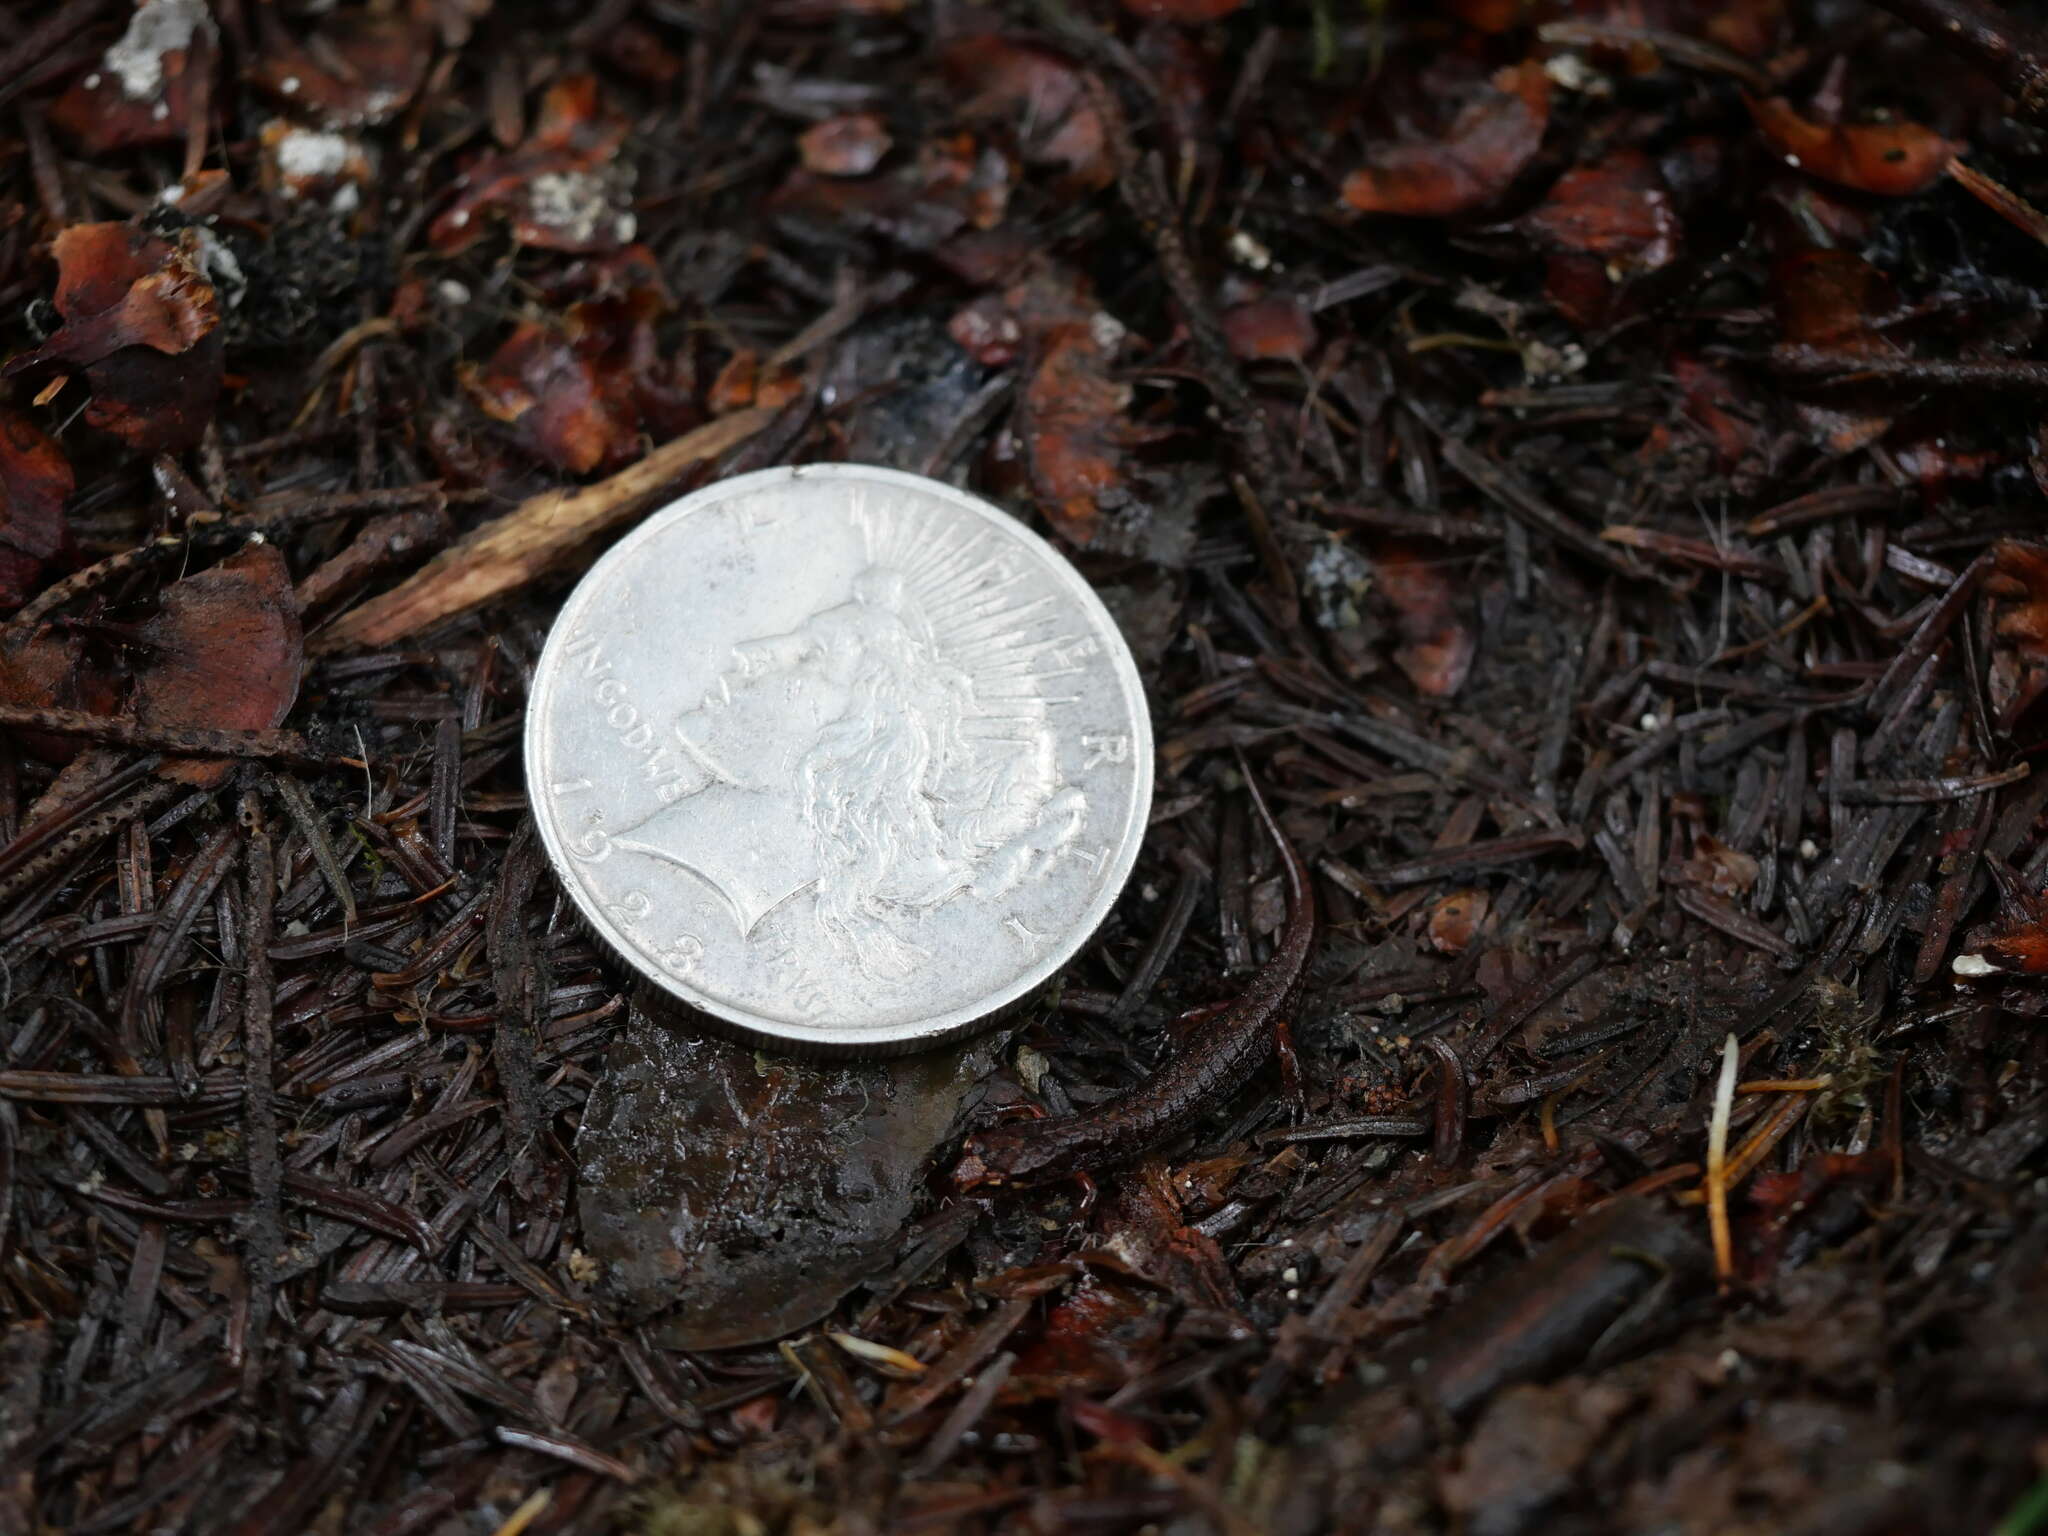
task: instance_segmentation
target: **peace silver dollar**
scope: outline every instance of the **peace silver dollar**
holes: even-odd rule
[[[1087,941],[1119,895],[1138,852],[1152,793],[1152,733],[1136,666],[1104,605],[1055,549],[998,508],[941,483],[876,467],[818,465],[762,471],[712,485],[654,514],[596,563],[567,601],[536,666],[526,731],[527,777],[540,836],[572,899],[599,939],[673,997],[726,1025],[815,1053],[876,1053],[915,1048],[967,1030],[1039,987]]]

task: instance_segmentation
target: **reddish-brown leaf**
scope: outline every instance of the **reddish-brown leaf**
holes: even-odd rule
[[[22,412],[0,407],[0,608],[15,609],[30,595],[48,565],[71,554],[72,537],[63,506],[75,488],[74,471],[59,445]]]
[[[1730,375],[1695,357],[1677,353],[1670,360],[1671,373],[1679,387],[1685,416],[1701,431],[1714,448],[1723,465],[1731,468],[1749,455],[1758,437],[1755,425],[1733,411],[1745,398]]]
[[[1744,58],[1761,59],[1778,47],[1788,19],[1789,8],[1783,0],[1718,0],[1704,24],[1704,35]]]
[[[2019,599],[1998,620],[1997,633],[2015,642],[2022,653],[2034,660],[2048,659],[2048,547],[2003,540],[1996,547],[1997,590],[2003,595]]]
[[[1600,257],[1568,251],[1552,251],[1544,263],[1544,295],[1563,317],[1584,331],[1603,328],[1611,320],[1620,289],[1610,271],[1610,264]]]
[[[61,269],[55,305],[67,322],[21,365],[63,363],[83,368],[125,347],[140,346],[170,355],[190,350],[219,324],[216,294],[200,267],[197,232],[187,230],[177,247],[120,223],[74,226],[59,234],[53,246]]]
[[[765,364],[754,350],[743,348],[734,354],[720,370],[711,387],[708,402],[713,413],[719,415],[756,406],[778,409],[796,397],[802,390],[802,375],[790,365]]]
[[[1786,342],[1832,351],[1858,354],[1898,350],[1877,331],[1877,322],[1896,311],[1896,298],[1890,282],[1879,269],[1848,251],[1807,249],[1778,262],[1773,274],[1778,314]]]
[[[1688,880],[1724,897],[1744,896],[1755,883],[1761,871],[1756,858],[1702,832],[1695,839],[1693,856],[1683,862],[1682,873]]]
[[[211,569],[180,580],[166,590],[159,612],[140,627],[148,650],[137,666],[132,703],[136,720],[150,726],[243,730],[270,729],[282,723],[296,698],[303,666],[303,636],[288,568],[274,545],[253,542]],[[220,782],[230,765],[222,760],[193,760],[165,769],[166,775],[202,787]]]
[[[1162,1304],[1154,1297],[1091,1268],[1075,1284],[1069,1294],[1050,1306],[1034,1339],[1019,1351],[1012,1387],[1018,1396],[1114,1390],[1136,1373],[1147,1346],[1155,1343],[1165,1324]]]
[[[87,657],[78,636],[38,626],[26,633],[10,633],[0,645],[0,702],[33,708],[58,708],[110,715],[117,707],[120,695],[117,678]],[[23,748],[41,760],[55,764],[69,763],[83,746],[76,738],[21,730],[13,735]]]
[[[1648,271],[1663,266],[1676,256],[1682,225],[1654,161],[1640,151],[1623,148],[1592,165],[1574,168],[1557,181],[1543,203],[1520,222],[1534,237],[1560,251],[1596,256],[1611,265]]]
[[[1429,217],[1459,214],[1483,205],[1505,190],[1539,150],[1549,115],[1549,80],[1540,63],[1533,61],[1498,71],[1477,97],[1463,107],[1441,140],[1390,146],[1378,152],[1371,164],[1348,175],[1342,189],[1343,201],[1358,211]]]
[[[1003,220],[1015,169],[1008,157],[966,132],[930,139],[888,171],[861,178],[826,176],[798,166],[772,197],[776,212],[819,225],[874,234],[916,251],[934,251],[954,265],[973,266],[976,252],[963,250],[960,261],[944,247],[976,232],[994,230]],[[1000,271],[1015,267],[1015,259],[1006,252],[992,264]]]
[[[51,107],[50,122],[75,139],[89,156],[128,148],[182,141],[190,130],[195,81],[212,72],[215,26],[202,0],[146,0],[131,13],[124,35],[105,53],[99,66],[76,80]]]
[[[55,364],[82,367],[94,395],[84,419],[143,452],[175,451],[195,444],[219,394],[224,368],[216,293],[205,272],[202,232],[186,228],[173,244],[128,225],[102,223],[73,226],[59,234],[53,246],[60,270],[54,305],[65,322],[42,346],[9,362],[5,375]]]
[[[880,118],[870,113],[852,113],[830,118],[813,126],[799,137],[798,144],[803,166],[817,174],[852,178],[867,175],[880,164],[893,142]]]
[[[701,424],[704,417],[693,372],[687,361],[662,355],[654,324],[674,306],[651,250],[637,245],[574,263],[554,282],[543,285],[542,298],[561,307],[558,320],[524,320],[482,367],[465,371],[462,383],[485,413],[511,426],[513,438],[533,456],[573,474],[614,467],[637,455],[643,432],[668,439]]]
[[[522,244],[567,252],[611,252],[633,239],[635,216],[622,205],[623,183],[615,176],[615,159],[628,127],[623,119],[601,106],[597,79],[580,73],[558,80],[545,95],[532,133],[516,150],[488,155],[466,172],[464,192],[429,225],[427,239],[434,249],[448,255],[464,250],[483,234],[485,216],[494,213],[509,219],[514,237]]]
[[[249,67],[249,79],[280,105],[336,128],[356,128],[389,121],[408,106],[420,90],[434,54],[429,30],[421,20],[380,7],[344,8],[322,18],[304,44],[289,34],[273,5],[252,7],[262,41]]]
[[[1297,298],[1286,296],[1269,296],[1238,304],[1225,311],[1221,321],[1227,343],[1234,355],[1249,361],[1271,360],[1302,361],[1316,345],[1317,333],[1307,307]]]
[[[1905,195],[1923,190],[1941,176],[1953,156],[1963,148],[1922,125],[1904,121],[1855,124],[1821,124],[1802,117],[1781,96],[1764,99],[1746,98],[1759,131],[1788,164],[1821,178],[1858,191],[1887,196]]]
[[[1962,484],[1979,482],[1994,474],[2010,462],[2008,454],[1998,449],[1967,450],[1954,445],[1942,437],[1928,435],[1900,444],[1894,451],[1894,457],[1902,469],[1916,480],[1926,498],[1932,503]]]
[[[741,1434],[758,1438],[765,1438],[773,1433],[781,1416],[783,1400],[775,1395],[765,1394],[746,1401],[733,1408],[730,1414],[733,1425]]]
[[[1891,1176],[1891,1159],[1882,1146],[1860,1153],[1821,1152],[1809,1158],[1797,1170],[1760,1172],[1749,1187],[1748,1200],[1756,1219],[1745,1228],[1746,1270],[1759,1281],[1778,1270],[1790,1240],[1801,1226],[1814,1221],[1832,1192],[1864,1186],[1867,1201]]]
[[[941,63],[956,86],[974,95],[966,110],[969,116],[1006,116],[1020,125],[1024,156],[1030,163],[1063,167],[1083,186],[1105,186],[1114,176],[1102,117],[1087,96],[1079,68],[1065,56],[1035,44],[1014,41],[989,31],[964,37],[946,48]]]
[[[532,320],[522,322],[482,369],[467,373],[463,381],[481,409],[511,426],[518,441],[533,454],[571,473],[580,474],[622,463],[634,455],[638,418],[628,381],[616,371],[599,367],[600,359],[578,349],[573,338],[555,326]]]
[[[741,348],[720,369],[713,381],[708,397],[708,404],[714,414],[722,414],[752,406],[759,373],[759,355],[753,348]]]
[[[955,341],[985,366],[1000,367],[1021,357],[1028,359],[1028,377],[1020,392],[1015,418],[1031,488],[1044,514],[1064,536],[1083,544],[1094,536],[1101,513],[1125,501],[1127,450],[1154,440],[1160,433],[1128,419],[1131,387],[1111,375],[1124,329],[1099,308],[1088,280],[1072,270],[1041,260],[1000,294],[986,294],[953,315],[948,328]]]
[[[1889,280],[1876,267],[1847,251],[1809,249],[1779,261],[1773,273],[1781,328],[1787,342],[1827,351],[1855,355],[1895,353],[1902,350],[1879,330],[1879,322],[1896,311],[1897,302]],[[1892,425],[1892,417],[1833,402],[1801,401],[1793,409],[1811,437],[1836,454],[1851,452],[1882,436]]]
[[[1420,692],[1433,697],[1450,697],[1460,690],[1469,675],[1476,652],[1476,636],[1465,621],[1453,570],[1440,551],[1399,540],[1389,540],[1374,550],[1372,560],[1380,591],[1393,608],[1400,642],[1393,659]]]
[[[1032,483],[1044,512],[1062,534],[1080,544],[1092,538],[1105,503],[1119,494],[1123,484],[1123,451],[1142,439],[1123,415],[1131,400],[1130,386],[1109,376],[1111,352],[1095,326],[1085,322],[1061,322],[1044,332],[1038,361],[1019,406]]]

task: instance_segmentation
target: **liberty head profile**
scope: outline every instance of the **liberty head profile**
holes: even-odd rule
[[[692,771],[673,801],[613,841],[689,870],[718,896],[744,938],[770,920],[801,924],[803,905],[834,953],[869,981],[891,982],[909,977],[929,953],[918,934],[925,919],[959,897],[998,897],[1049,864],[1078,832],[1084,808],[1080,791],[1064,784],[1031,657],[1052,642],[1032,637],[1038,603],[1017,602],[1009,590],[1019,579],[990,529],[930,541],[916,525],[882,525],[854,504],[869,558],[844,598],[786,631],[740,641],[702,700],[673,720],[672,740]]]

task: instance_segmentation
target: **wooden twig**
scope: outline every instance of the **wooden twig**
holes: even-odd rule
[[[2040,242],[2048,245],[2048,215],[2001,183],[1959,160],[1952,160],[1946,169],[1950,178],[2015,227]]]
[[[481,526],[394,589],[357,606],[311,638],[309,649],[317,654],[386,647],[515,590],[543,574],[574,549],[635,516],[692,465],[713,458],[753,436],[772,419],[774,411],[758,407],[719,418],[649,453],[635,464],[593,485],[537,494],[506,515]]]
[[[1782,377],[1820,384],[1887,384],[1926,389],[2023,391],[2029,393],[2048,391],[2048,362],[2026,359],[1934,359],[1837,353],[1814,347],[1788,344],[1773,348],[1767,360],[1772,371]]]
[[[148,725],[128,718],[96,714],[83,711],[0,703],[0,729],[24,730],[177,756],[220,757],[280,760],[319,766],[327,760],[300,734],[284,730],[232,730]]]
[[[284,1246],[281,1203],[282,1169],[275,1098],[272,961],[269,952],[275,929],[276,866],[273,842],[259,801],[253,792],[244,795],[240,813],[240,832],[246,844],[246,985],[243,1002],[244,1090],[244,1141],[254,1201],[248,1243],[252,1320],[244,1386],[245,1395],[252,1395],[264,1355],[265,1327],[274,1298],[278,1265]]]
[[[2014,98],[2021,114],[2037,121],[2048,120],[2048,45],[2031,27],[1984,0],[1876,0],[1880,6],[1955,50],[1991,77]]]

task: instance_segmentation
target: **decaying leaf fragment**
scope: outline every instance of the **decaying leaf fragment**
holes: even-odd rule
[[[73,540],[63,507],[75,488],[74,472],[61,447],[22,412],[0,407],[0,608],[12,609],[24,602],[47,567],[70,553]]]
[[[618,372],[600,368],[600,358],[578,345],[582,338],[570,329],[528,319],[520,323],[483,368],[464,371],[463,383],[485,413],[512,426],[520,444],[541,458],[575,475],[630,459],[638,435],[628,382]]]
[[[2009,540],[1995,546],[1996,569],[2005,593],[2020,599],[1998,617],[1997,634],[2015,643],[2022,654],[2032,660],[2048,660],[2048,548]]]
[[[1041,511],[1064,537],[1081,544],[1094,537],[1100,517],[1125,499],[1129,451],[1161,435],[1129,417],[1132,388],[1114,372],[1126,335],[1123,325],[1097,305],[1091,285],[1078,273],[1047,265],[997,294],[986,294],[956,314],[948,328],[955,341],[985,366],[999,366],[1021,358],[1028,373],[1020,391],[1015,420],[1031,485]]]
[[[987,32],[964,37],[944,50],[943,66],[957,87],[975,93],[965,112],[969,118],[1003,115],[1018,123],[1023,156],[1028,163],[1063,167],[1081,186],[1106,186],[1114,175],[1102,116],[1089,99],[1079,69],[1060,52]]]
[[[545,93],[532,134],[516,150],[489,155],[463,175],[464,192],[428,227],[428,244],[445,255],[468,249],[484,232],[486,215],[500,214],[509,220],[514,238],[524,245],[569,252],[609,251],[632,240],[636,227],[634,215],[623,205],[624,175],[616,161],[627,130],[626,121],[601,107],[597,77],[581,73],[560,80]]]
[[[1244,300],[1226,310],[1221,317],[1225,340],[1234,354],[1245,361],[1304,361],[1318,341],[1314,321],[1306,305],[1296,297],[1279,293]]]
[[[1381,592],[1394,611],[1396,629],[1401,641],[1393,658],[1420,693],[1433,697],[1450,697],[1460,690],[1469,676],[1477,649],[1476,636],[1463,611],[1464,605],[1445,552],[1423,544],[1389,539],[1371,551],[1372,566]]]
[[[167,588],[159,612],[140,627],[146,650],[137,668],[131,704],[137,721],[150,726],[262,731],[281,724],[295,701],[303,668],[304,644],[289,571],[276,546],[252,542],[213,568],[182,579]],[[202,788],[221,782],[231,765],[221,759],[195,759],[167,765],[164,774]]]
[[[1759,878],[1760,868],[1757,858],[1702,832],[1695,837],[1693,855],[1681,863],[1680,874],[1686,879],[1720,896],[1733,898],[1746,895]]]
[[[636,455],[644,432],[665,437],[702,419],[693,393],[676,388],[674,361],[660,355],[653,326],[675,306],[652,253],[640,245],[577,264],[545,297],[559,302],[573,292],[585,295],[557,311],[521,321],[486,363],[460,372],[466,390],[485,413],[508,426],[515,441],[532,456],[574,475],[617,468]]]
[[[292,35],[278,15],[278,7],[266,5],[252,8],[262,40],[250,70],[250,80],[280,108],[315,118],[328,127],[353,128],[387,122],[414,101],[433,55],[424,21],[383,7],[346,8],[322,17],[303,42]]]
[[[805,168],[822,176],[859,177],[874,171],[893,143],[882,121],[871,112],[841,114],[818,123],[799,136],[798,145]]]
[[[1540,63],[1532,61],[1498,71],[1479,95],[1461,110],[1441,140],[1393,145],[1377,151],[1371,164],[1351,173],[1342,186],[1345,204],[1361,212],[1443,218],[1482,206],[1506,189],[1539,151],[1549,114],[1550,82]]]
[[[181,731],[266,731],[282,723],[296,699],[303,668],[303,638],[287,564],[274,545],[254,541],[215,566],[169,584],[153,612],[129,629],[130,639],[115,651],[91,641],[85,631],[46,623],[12,627],[0,643],[0,702],[42,710],[72,711],[118,718],[169,736]],[[219,784],[231,765],[223,758],[184,757],[167,760],[158,774],[199,788]],[[21,744],[46,761],[68,764],[78,755],[78,738],[23,730]]]
[[[60,273],[53,303],[65,323],[40,347],[10,361],[6,376],[51,366],[82,369],[94,395],[84,419],[143,453],[174,451],[196,444],[217,399],[225,373],[218,298],[207,269],[206,234],[188,227],[170,241],[123,223],[72,225],[53,242]]]
[[[754,349],[743,348],[733,354],[714,379],[709,395],[709,403],[713,412],[720,415],[753,406],[780,409],[803,393],[804,383],[801,373],[795,366],[764,361]]]
[[[1556,250],[1597,257],[1626,268],[1651,270],[1669,263],[1676,255],[1683,224],[1654,161],[1640,150],[1622,148],[1595,163],[1570,169],[1554,184],[1544,202],[1521,221],[1523,227],[1543,243]]]
[[[105,52],[98,67],[78,78],[50,109],[50,121],[93,156],[133,147],[182,141],[191,130],[195,91],[206,89],[213,66],[216,27],[203,0],[146,0],[130,14],[125,31]]]
[[[1028,426],[1025,435],[1032,478],[1046,514],[1065,535],[1083,544],[1093,536],[1102,499],[1121,487],[1120,455],[1134,440],[1123,414],[1131,400],[1131,386],[1110,376],[1111,351],[1093,326],[1069,321],[1052,327],[1044,336],[1038,364],[1024,390],[1021,409]]]
[[[1889,279],[1878,268],[1849,251],[1805,249],[1780,260],[1772,272],[1782,333],[1789,344],[1838,354],[1860,356],[1895,355],[1903,350],[1883,332],[1880,322],[1895,315],[1899,304]],[[1832,402],[1800,401],[1794,410],[1812,435],[1836,453],[1850,452],[1882,436],[1891,427],[1892,416]]]
[[[42,710],[69,710],[100,714],[114,714],[120,699],[118,681],[110,671],[85,655],[75,636],[58,633],[45,626],[8,629],[0,639],[0,703]],[[22,729],[12,735],[22,749],[44,762],[64,765],[80,753],[78,739]]]

